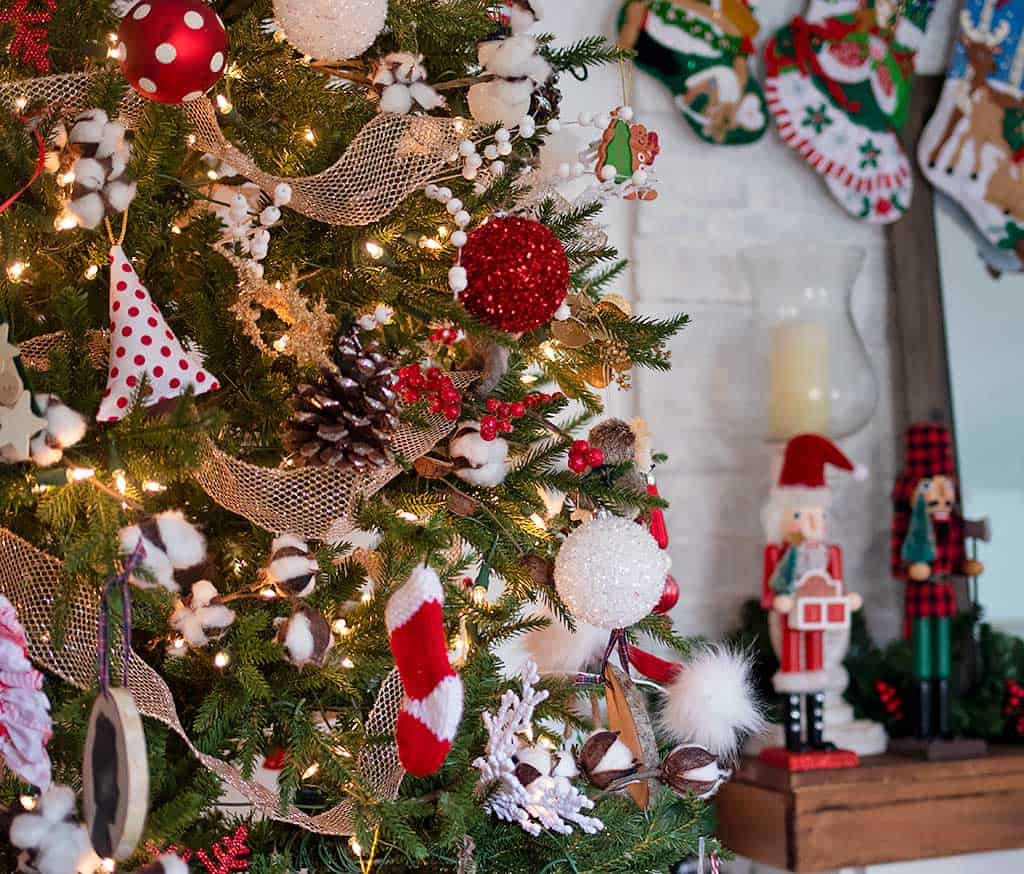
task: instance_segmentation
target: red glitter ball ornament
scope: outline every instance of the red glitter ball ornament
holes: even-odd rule
[[[226,68],[227,37],[223,22],[209,6],[199,0],[140,0],[127,12],[118,30],[118,50],[123,74],[134,89],[144,97],[157,102],[175,104],[199,98],[221,78]]]
[[[492,219],[471,233],[462,251],[462,266],[466,269],[468,285],[459,297],[467,310],[492,327],[512,333],[526,332],[548,323],[566,298],[569,282],[569,264],[562,244],[548,227],[534,220],[516,217],[503,217]]]

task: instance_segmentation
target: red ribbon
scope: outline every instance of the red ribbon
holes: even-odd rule
[[[31,132],[37,143],[38,147],[38,155],[36,165],[33,174],[26,184],[0,204],[0,215],[4,212],[25,193],[43,172],[45,165],[45,160],[46,152],[44,140],[38,130],[34,129]],[[23,117],[20,120],[27,125],[29,120]]]

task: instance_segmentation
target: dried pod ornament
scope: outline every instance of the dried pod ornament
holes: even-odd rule
[[[270,560],[266,570],[267,579],[277,590],[290,597],[305,598],[312,594],[315,589],[319,566],[315,556],[311,555],[308,544],[296,535],[286,534],[273,539]]]
[[[310,663],[321,668],[334,644],[332,632],[327,620],[318,611],[300,604],[290,617],[276,620],[278,630],[276,639],[285,649],[289,662],[301,669]]]
[[[662,763],[659,774],[660,781],[677,793],[682,795],[693,794],[704,801],[716,794],[721,785],[731,777],[731,770],[721,768],[718,758],[704,747],[696,744],[685,744],[676,747],[668,754]]]
[[[606,789],[614,782],[633,775],[639,771],[639,765],[629,747],[620,740],[620,731],[599,730],[590,735],[579,750],[576,759],[580,771],[591,784],[600,789]]]
[[[319,381],[300,385],[292,402],[293,412],[284,436],[284,445],[294,454],[293,461],[300,466],[324,465],[359,470],[378,468],[389,464],[393,457],[390,441],[399,424],[398,409],[399,396],[394,386],[395,369],[393,363],[382,354],[377,342],[364,343],[355,325],[339,333],[334,345],[333,367],[321,369]]]

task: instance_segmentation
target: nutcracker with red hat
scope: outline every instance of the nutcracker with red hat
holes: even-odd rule
[[[940,425],[920,424],[911,426],[906,433],[904,470],[895,483],[893,495],[894,512],[891,543],[893,576],[906,581],[905,604],[905,633],[912,642],[914,677],[917,685],[916,722],[918,741],[952,740],[951,711],[951,619],[957,612],[953,580],[959,576],[977,577],[985,570],[979,561],[967,557],[965,546],[965,521],[958,511],[952,440],[948,429]],[[908,752],[930,755],[928,744],[896,744],[892,746]],[[963,745],[962,756],[984,753],[978,742]]]
[[[801,434],[787,443],[778,482],[762,515],[768,541],[764,553],[762,607],[773,614],[772,621],[778,626],[780,667],[772,682],[784,700],[785,748],[769,748],[761,752],[761,760],[793,770],[853,767],[859,763],[856,753],[838,749],[824,740],[825,667],[824,662],[824,637],[826,630],[849,627],[852,612],[861,607],[861,596],[845,591],[840,546],[827,542],[826,509],[831,500],[825,477],[826,464],[864,479],[865,469],[856,466],[828,438],[815,434]],[[806,695],[806,733],[801,698]]]

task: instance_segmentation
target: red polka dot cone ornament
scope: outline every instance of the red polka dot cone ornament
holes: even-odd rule
[[[419,565],[404,584],[390,597],[385,613],[391,648],[406,696],[396,724],[396,740],[401,764],[411,774],[422,777],[435,773],[442,765],[450,750],[462,716],[464,692],[462,681],[450,664],[443,620],[443,587],[436,572],[427,565]]]
[[[199,0],[142,0],[128,10],[118,30],[118,51],[123,74],[134,89],[144,97],[160,103],[177,104],[199,98],[219,80],[225,71],[227,59],[227,35],[222,20],[209,6]]]
[[[107,385],[97,416],[98,422],[117,422],[130,412],[135,394],[146,379],[146,394],[142,401],[143,405],[150,406],[169,399],[181,396],[191,387],[197,396],[220,388],[217,380],[183,349],[182,344],[171,330],[119,245],[111,248],[110,311],[111,343]]]

